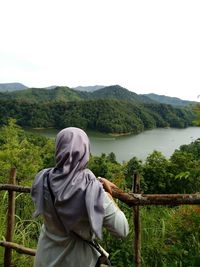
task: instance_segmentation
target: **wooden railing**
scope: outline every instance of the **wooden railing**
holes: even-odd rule
[[[135,174],[133,177],[133,193],[128,193],[118,188],[113,188],[112,193],[113,197],[118,199],[125,203],[130,207],[133,207],[134,236],[134,246],[133,250],[135,262],[135,267],[141,267],[141,235],[140,212],[140,206],[155,205],[167,205],[171,206],[184,205],[195,205],[200,204],[200,194],[140,194],[140,183],[139,176]],[[20,253],[27,254],[33,256],[35,255],[36,251],[35,249],[27,248],[18,244],[13,242],[13,236],[14,228],[15,220],[14,222],[15,214],[15,192],[26,193],[30,193],[30,187],[18,186],[16,184],[16,168],[11,169],[9,184],[0,184],[0,191],[4,190],[8,191],[8,203],[7,222],[6,241],[0,241],[0,246],[5,247],[4,260],[4,267],[11,267],[12,253],[13,249]]]

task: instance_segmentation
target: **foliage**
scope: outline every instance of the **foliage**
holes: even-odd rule
[[[125,164],[123,169],[124,169],[125,182],[125,186],[130,189],[132,189],[133,185],[133,175],[135,174],[139,174],[141,178],[141,183],[143,190],[145,187],[145,185],[143,179],[142,180],[143,176],[142,177],[143,172],[142,161],[137,159],[138,158],[134,157],[131,159],[126,163]]]
[[[148,156],[143,167],[143,172],[146,188],[145,192],[150,193],[164,193],[168,192],[168,188],[170,187],[170,174],[168,173],[168,169],[169,165],[168,160],[163,156],[161,152],[155,151],[153,153]]]
[[[95,156],[91,156],[89,167],[97,176],[104,176],[112,181],[125,190],[130,190],[132,185],[132,175],[136,172],[140,173],[142,190],[149,193],[195,193],[199,191],[200,185],[200,142],[198,138],[196,141],[188,145],[184,145],[174,152],[170,159],[166,159],[160,152],[156,151],[149,155],[144,163],[134,157],[130,161],[120,164],[116,161],[115,153],[111,153],[108,155],[103,154],[99,157]],[[200,210],[198,206],[194,207],[184,207],[171,208],[161,207],[145,207],[141,208],[142,227],[142,266],[153,267],[198,266],[200,260],[199,256],[200,242]],[[54,163],[54,146],[52,141],[46,138],[24,132],[15,122],[12,118],[0,129],[1,133],[0,138],[0,183],[7,182],[5,175],[9,170],[11,166],[16,165],[18,173],[17,177],[19,183],[25,185],[30,185],[35,174],[39,169],[52,166]],[[38,236],[40,231],[41,221],[32,220],[32,213],[34,209],[32,201],[29,195],[21,194],[17,194],[16,199],[16,224],[14,237],[14,241],[29,247],[36,247]],[[128,219],[130,228],[130,233],[124,240],[115,238],[105,231],[102,246],[110,252],[112,264],[116,267],[133,266],[133,228],[132,209],[117,201],[118,204],[125,213]],[[0,212],[0,231],[1,239],[5,238],[5,224],[7,208],[7,193],[1,193]],[[32,266],[33,258],[21,255],[14,252],[13,262],[16,267]],[[2,264],[3,254],[3,250],[1,247],[0,252],[0,264]],[[61,112],[62,108],[59,106]]]
[[[40,145],[43,145],[43,149],[38,145],[34,144],[33,140],[33,136],[26,134],[20,127],[15,124],[15,120],[11,119],[8,121],[8,125],[1,127],[0,148],[0,182],[7,182],[10,168],[14,166],[17,168],[17,181],[19,184],[22,182],[29,185],[31,181],[39,169],[41,169],[44,165],[48,165],[50,158],[52,158],[53,145],[51,141],[44,138],[42,143],[40,136],[39,139],[41,143]],[[7,177],[4,176],[7,172]]]
[[[120,134],[129,133],[138,133],[148,129],[159,127],[176,127],[183,128],[189,126],[195,118],[194,111],[190,108],[177,108],[169,105],[157,103],[145,96],[141,96],[129,91],[117,85],[115,86],[106,87],[91,93],[85,92],[79,92],[66,87],[57,87],[51,90],[31,88],[24,90],[0,94],[0,125],[4,125],[9,117],[15,118],[18,124],[24,127],[47,127],[62,128],[70,126],[76,126],[80,128],[94,130],[107,133],[116,133]]]
[[[100,157],[96,156],[91,156],[88,167],[91,169],[96,176],[97,177],[99,176],[108,178],[118,186],[121,187],[124,185],[124,177],[122,168],[120,164],[116,162],[116,158],[114,153],[113,152],[108,155],[102,154]]]

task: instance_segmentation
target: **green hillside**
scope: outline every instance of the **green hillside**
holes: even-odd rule
[[[9,99],[16,99],[26,101],[40,102],[53,101],[71,101],[86,100],[109,99],[114,99],[132,101],[136,103],[140,102],[147,103],[154,103],[156,102],[145,96],[141,96],[122,87],[116,85],[114,86],[104,87],[104,88],[91,92],[79,91],[71,89],[68,87],[57,87],[50,90],[42,88],[31,88],[24,90],[17,91],[4,93],[0,95],[0,98]]]
[[[147,94],[143,95],[155,101],[160,103],[167,104],[175,106],[185,106],[197,104],[197,102],[193,101],[183,100],[179,98],[175,97],[171,97],[163,95],[159,95],[151,93],[152,94]]]
[[[96,99],[114,99],[132,101],[136,102],[155,103],[155,101],[145,96],[141,96],[122,87],[118,85],[114,85],[112,86],[105,87],[99,90],[97,90],[92,93],[91,94],[91,98]]]
[[[188,108],[177,108],[170,105],[162,104],[149,99],[148,97],[138,95],[117,85],[100,89],[93,92],[86,92],[76,91],[67,87],[57,87],[51,90],[34,88],[7,93],[0,93],[0,125],[5,124],[9,117],[15,118],[18,124],[24,127],[49,127],[62,128],[70,126],[74,126],[98,131],[108,133],[124,134],[131,133],[138,133],[148,129],[160,127],[176,127],[183,128],[192,125],[192,121],[195,119],[194,112]]]
[[[81,100],[81,98],[78,93],[77,93],[73,90],[67,87],[56,87],[56,88],[49,90],[51,89],[37,88],[31,88],[24,90],[17,91],[10,93],[5,94],[6,96],[7,97],[14,100],[15,99],[26,101],[35,102],[57,101],[72,101]]]
[[[20,126],[37,127],[49,127],[62,128],[72,126],[80,127],[86,129],[97,130],[101,132],[122,134],[129,133],[138,133],[148,129],[159,127],[178,127],[182,128],[191,125],[194,118],[194,115],[191,110],[175,108],[169,105],[159,104],[148,104],[140,105],[130,101],[109,100],[90,100],[84,101],[62,102],[64,101],[33,102],[21,100],[0,100],[0,124],[4,124],[9,117],[15,118]]]

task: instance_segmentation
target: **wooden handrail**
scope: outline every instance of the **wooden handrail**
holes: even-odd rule
[[[0,184],[0,191],[4,191],[2,190],[9,191],[13,191],[23,193],[30,193],[31,187],[25,186],[21,186],[9,184]]]
[[[35,256],[36,252],[36,249],[31,249],[18,244],[13,242],[4,241],[0,240],[0,246],[7,248],[13,249],[17,251],[19,253],[25,254],[33,256]]]
[[[134,226],[135,236],[134,243],[135,267],[141,267],[141,242],[140,215],[139,206],[156,205],[166,205],[170,206],[187,205],[195,205],[200,204],[200,193],[192,194],[140,194],[139,184],[139,180],[136,179],[133,193],[129,192],[125,192],[117,187],[112,188],[112,196],[117,199],[127,204],[128,206],[133,207],[134,219]],[[17,252],[34,256],[37,250],[33,249],[27,248],[18,244],[14,243],[7,239],[6,241],[0,241],[0,246],[5,247],[5,251],[9,251],[14,248]],[[18,186],[14,184],[0,184],[0,191],[5,190],[9,192],[10,196],[12,192],[27,193],[31,193],[31,187],[25,186]],[[11,260],[8,261],[6,257],[5,259],[4,266],[11,267]],[[7,261],[9,264],[5,265]]]
[[[112,188],[112,193],[113,197],[118,199],[125,203],[129,206],[135,206],[140,205],[138,206],[155,205],[167,205],[171,206],[182,205],[195,205],[200,204],[200,195],[199,193],[193,194],[137,194],[129,192],[129,193],[122,190],[116,187],[117,188]],[[19,186],[7,184],[0,184],[0,191],[4,190],[9,191],[13,191],[26,193],[30,193],[31,188],[26,186]]]

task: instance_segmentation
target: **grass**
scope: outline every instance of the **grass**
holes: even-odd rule
[[[142,239],[142,267],[197,267],[200,261],[200,208],[197,206],[184,206],[172,208],[157,206],[141,207]],[[16,216],[16,221],[14,235],[14,242],[18,243],[24,246],[32,248],[36,247],[41,225],[41,221],[31,220],[33,208],[29,195],[22,194],[18,194],[16,198],[17,201],[16,206],[18,208]],[[128,236],[125,240],[120,240],[113,237],[105,230],[104,237],[103,247],[110,253],[113,266],[118,267],[128,267],[134,266],[133,245],[133,239],[134,235],[133,226],[132,209],[127,207],[125,204],[121,204],[121,207],[125,213],[129,221],[130,228],[130,232]],[[7,193],[0,193],[1,200],[0,205],[0,233],[1,239],[5,239],[7,202]],[[29,267],[33,266],[33,257],[25,255],[19,254],[13,250],[13,257],[12,262],[14,267]],[[0,266],[3,266],[3,260],[4,248],[0,247]]]
[[[17,243],[26,247],[32,248],[36,248],[38,236],[40,231],[41,222],[34,220],[28,219],[24,219],[25,218],[31,218],[30,206],[28,205],[17,205],[21,203],[16,203],[16,207],[20,207],[19,213],[23,215],[23,219],[18,215],[17,213],[15,216],[15,228],[13,238],[13,242]],[[7,212],[8,194],[7,192],[3,193],[1,192],[0,196],[1,200],[0,205],[0,239],[5,240],[6,227],[7,221]],[[20,254],[13,250],[12,253],[12,267],[29,267],[33,266],[33,262],[34,258],[31,256],[23,254]],[[18,194],[16,197],[16,202],[20,202],[23,200],[27,203],[24,198],[30,198],[30,196],[26,196],[22,194]],[[0,266],[3,266],[4,252],[4,248],[0,246]]]

